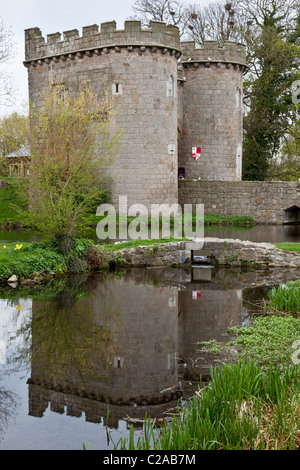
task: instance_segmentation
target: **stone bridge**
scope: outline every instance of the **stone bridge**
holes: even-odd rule
[[[251,267],[269,269],[282,267],[292,269],[296,269],[300,268],[300,253],[278,249],[275,245],[267,243],[259,243],[230,239],[206,238],[204,240],[182,241],[157,245],[145,246],[123,249],[110,254],[112,259],[124,260],[120,263],[134,267],[155,267],[186,266],[211,264],[216,266],[247,267]]]

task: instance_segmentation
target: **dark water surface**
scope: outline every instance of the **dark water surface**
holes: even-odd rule
[[[219,226],[217,227],[209,226],[205,228],[205,237],[230,238],[244,240],[260,243],[263,242],[271,243],[292,242],[300,242],[300,225],[257,225],[253,227],[225,227]]]
[[[300,225],[259,225],[252,227],[237,227],[215,226],[211,226],[205,227],[205,237],[229,238],[253,241],[254,242],[267,242],[271,243],[282,242],[300,242]],[[8,230],[0,229],[0,242],[25,242],[40,241],[41,237],[35,233],[29,230]],[[97,241],[96,231],[94,229],[86,236]]]
[[[288,279],[300,278],[300,273],[295,271],[255,272],[208,268],[191,269],[132,269],[106,275],[84,275],[60,279],[41,286],[15,289],[3,285],[0,291],[0,449],[15,450],[64,449],[79,450],[90,441],[93,449],[114,450],[108,435],[116,442],[127,433],[132,421],[138,433],[146,413],[154,417],[161,417],[172,411],[178,401],[186,399],[197,389],[200,374],[206,375],[214,359],[200,353],[199,342],[211,339],[224,340],[228,326],[245,324],[254,312],[258,310],[257,302],[265,297],[270,287]]]
[[[42,237],[37,234],[34,232],[29,230],[15,229],[1,229],[0,227],[0,243],[5,242],[17,242],[15,243],[22,242],[30,242],[41,241]]]

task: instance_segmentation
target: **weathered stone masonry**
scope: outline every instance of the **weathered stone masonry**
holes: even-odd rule
[[[243,45],[227,41],[221,49],[215,41],[206,41],[203,48],[196,49],[194,42],[185,42],[181,43],[182,52],[181,61],[185,78],[184,88],[182,96],[183,103],[182,107],[183,113],[179,144],[179,166],[185,168],[185,175],[187,179],[196,178],[225,181],[241,181],[242,145],[243,113],[242,107],[243,83],[243,72],[245,68],[245,49]],[[191,156],[191,143],[195,147],[199,146],[202,150],[200,159],[195,162]]]
[[[114,98],[116,127],[122,131],[122,151],[109,170],[113,180],[113,199],[116,204],[120,195],[128,195],[128,204],[141,203],[147,206],[154,203],[178,203],[178,165],[185,167],[185,178],[200,177],[211,180],[241,180],[242,113],[241,109],[242,91],[242,75],[245,65],[245,46],[227,40],[222,48],[214,41],[205,42],[203,48],[196,48],[193,42],[180,42],[178,28],[155,21],[150,22],[149,28],[142,30],[140,21],[126,21],[124,30],[116,30],[116,22],[101,23],[100,32],[98,25],[83,27],[81,38],[77,29],[63,32],[63,41],[60,33],[48,34],[46,42],[39,28],[32,28],[25,31],[25,65],[28,69],[30,103],[41,106],[41,93],[48,88],[50,83],[64,88],[71,94],[75,94],[83,84],[89,83],[100,97],[105,91]],[[192,157],[192,147],[202,147],[202,158],[195,162]]]
[[[226,216],[249,216],[257,222],[263,224],[278,224],[300,222],[300,187],[298,182],[228,182],[190,181],[186,180],[179,182],[179,202],[182,204],[204,204],[205,213]]]

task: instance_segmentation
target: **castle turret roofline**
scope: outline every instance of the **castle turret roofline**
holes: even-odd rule
[[[115,21],[102,23],[100,27],[96,24],[82,28],[82,34],[80,37],[77,29],[70,30],[63,32],[63,40],[60,32],[47,35],[47,41],[43,36],[41,31],[38,27],[25,29],[25,65],[31,62],[54,57],[72,58],[72,54],[89,53],[93,53],[100,54],[107,51],[112,48],[116,49],[125,47],[128,48],[146,48],[144,47],[158,48],[166,51],[170,50],[179,57],[180,55],[180,48],[179,29],[175,26],[158,21],[150,21],[149,28],[143,29],[140,21],[132,20],[125,21],[124,30],[117,30]]]
[[[228,63],[246,66],[246,45],[232,41],[225,41],[223,45],[221,45],[215,40],[208,40],[203,42],[203,47],[197,48],[194,41],[187,41],[181,42],[181,64],[194,63]]]

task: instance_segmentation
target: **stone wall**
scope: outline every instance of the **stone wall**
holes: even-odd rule
[[[129,249],[124,249],[110,254],[110,259],[116,259],[122,266],[139,267],[167,267],[176,266],[187,267],[197,265],[197,258],[202,257],[204,264],[210,264],[218,266],[244,267],[273,268],[283,267],[286,268],[300,268],[300,253],[278,249],[274,244],[266,243],[257,243],[232,239],[222,239],[205,237],[205,239],[198,239],[148,246],[142,246]]]
[[[179,203],[183,206],[185,204],[204,204],[204,213],[225,216],[249,216],[259,223],[266,224],[279,224],[300,221],[300,190],[298,182],[226,182],[216,181],[214,182],[206,181],[183,180],[179,182]]]
[[[154,267],[177,266],[187,266],[191,264],[191,251],[187,245],[187,243],[183,241],[179,241],[177,242],[146,246],[142,246],[131,248],[126,248],[110,254],[110,259],[121,259],[130,266],[135,267],[145,267],[150,266]]]
[[[205,238],[204,249],[199,251],[195,250],[194,254],[200,253],[208,253],[212,256],[213,264],[220,266],[243,267],[273,268],[277,268],[281,267],[286,268],[300,268],[300,253],[280,249],[275,247],[275,245],[267,243],[254,243],[249,241],[245,241],[230,239]]]
[[[231,41],[225,41],[223,46],[220,46],[216,40],[208,40],[203,42],[203,47],[199,48],[195,47],[195,41],[187,41],[181,42],[181,49],[182,53],[181,60],[182,63],[191,62],[218,63],[235,64],[245,66],[246,62],[246,49],[245,45]]]

